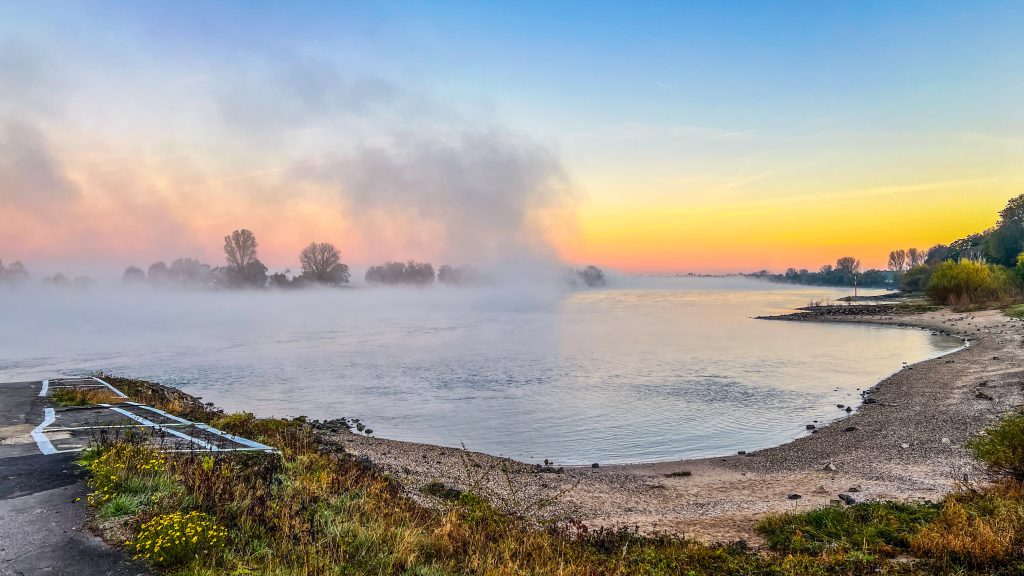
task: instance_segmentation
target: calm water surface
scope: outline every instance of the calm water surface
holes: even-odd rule
[[[560,294],[487,289],[365,290],[295,293],[200,293],[29,291],[0,293],[0,380],[34,379],[99,370],[171,383],[229,410],[248,410],[264,416],[360,417],[382,437],[438,443],[534,461],[548,458],[560,463],[633,462],[726,454],[779,444],[804,434],[805,424],[843,416],[835,405],[856,403],[860,392],[908,363],[945,353],[961,345],[957,340],[911,329],[757,321],[752,316],[785,312],[815,299],[843,297],[847,291],[783,286],[740,279],[626,279],[607,289]]]

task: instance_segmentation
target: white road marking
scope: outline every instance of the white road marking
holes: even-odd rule
[[[108,383],[101,379],[97,377],[92,377],[92,379],[104,385],[114,392],[118,396],[123,398],[127,398],[128,396]]]
[[[44,420],[33,430],[31,434],[42,454],[47,455],[53,454],[57,452],[56,450],[44,433],[44,429],[55,421],[55,412],[53,408],[44,408]]]
[[[197,445],[202,446],[212,451],[220,451],[220,449],[214,445],[183,433],[179,431],[161,426],[149,420],[118,407],[107,404],[99,404],[108,408],[148,427],[154,427],[166,430],[169,433],[187,440]]]

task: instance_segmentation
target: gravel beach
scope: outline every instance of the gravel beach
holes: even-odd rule
[[[995,311],[960,313],[945,310],[900,315],[890,307],[852,306],[858,311],[825,309],[778,318],[786,321],[851,322],[915,327],[964,338],[970,345],[957,352],[910,366],[878,383],[865,382],[865,400],[845,417],[786,444],[742,455],[648,464],[571,467],[541,467],[458,449],[382,439],[347,431],[344,426],[320,426],[323,439],[365,458],[396,477],[415,497],[428,503],[440,501],[424,494],[424,487],[436,482],[451,488],[480,490],[504,505],[545,518],[575,517],[594,527],[633,526],[646,533],[675,533],[706,541],[759,540],[753,527],[767,513],[810,509],[849,500],[936,500],[964,480],[981,482],[980,470],[961,447],[968,438],[1024,402],[1024,324]]]

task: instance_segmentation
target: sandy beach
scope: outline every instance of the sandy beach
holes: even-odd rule
[[[349,432],[339,425],[321,428],[324,440],[364,457],[396,477],[415,497],[430,503],[432,498],[421,493],[423,486],[435,482],[462,489],[473,487],[502,504],[546,518],[575,517],[594,527],[636,526],[640,531],[680,534],[706,541],[746,540],[756,545],[759,541],[753,527],[767,513],[802,510],[838,503],[841,494],[857,500],[936,500],[964,480],[982,482],[981,472],[962,447],[967,439],[1024,402],[1024,324],[995,311],[956,313],[945,309],[918,314],[895,315],[880,307],[869,314],[803,314],[789,317],[789,321],[856,322],[915,327],[963,338],[969,346],[951,354],[909,366],[878,383],[864,382],[865,400],[847,416],[781,446],[740,455],[649,464],[541,468],[507,459],[451,448],[382,439]]]

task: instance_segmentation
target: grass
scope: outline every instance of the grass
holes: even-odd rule
[[[904,554],[932,560],[944,570],[961,573],[1024,573],[1024,414],[1010,414],[997,425],[967,442],[967,447],[975,458],[984,464],[995,481],[983,487],[963,486],[938,504],[865,503],[846,508],[825,508],[804,513],[769,516],[757,527],[773,549],[784,552],[827,554],[848,554],[893,556]]]
[[[124,400],[105,387],[103,388],[59,388],[54,390],[50,395],[51,400],[63,407],[69,407],[86,406],[105,403],[117,403]]]
[[[798,514],[786,514],[770,516],[760,522],[757,528],[773,549],[788,552],[803,552],[817,554],[828,552],[848,553],[853,552],[891,557],[909,549],[910,539],[924,526],[932,522],[939,514],[939,506],[932,504],[907,504],[891,502],[866,502],[847,507],[832,506]]]
[[[957,495],[938,506],[875,503],[771,517],[760,525],[772,551],[752,552],[741,542],[729,545],[708,545],[672,536],[643,536],[629,530],[593,530],[571,519],[541,524],[491,503],[472,491],[459,492],[441,484],[424,486],[420,490],[438,497],[438,508],[425,508],[414,501],[386,475],[318,439],[304,420],[259,419],[249,414],[224,414],[140,382],[136,390],[188,412],[192,418],[279,448],[281,454],[161,454],[129,437],[84,453],[81,463],[90,470],[91,503],[106,517],[130,517],[133,534],[126,545],[134,554],[169,573],[194,576],[219,574],[426,576],[485,575],[587,576],[600,575],[741,575],[758,576],[835,575],[1018,574],[1019,538],[1008,526],[1017,526],[1020,497],[1018,492]],[[923,559],[916,562],[891,562],[888,557],[911,552]],[[993,536],[980,538],[969,536],[986,527]],[[132,394],[121,381],[111,383]]]
[[[1002,476],[1010,477],[1018,481],[1024,481],[1024,414],[1016,413],[1005,417],[1001,423],[986,432],[969,440],[966,446],[978,460],[985,463],[991,473]]]
[[[1008,307],[1004,309],[1004,314],[1010,317],[1017,318],[1024,318],[1024,304],[1016,304]]]

